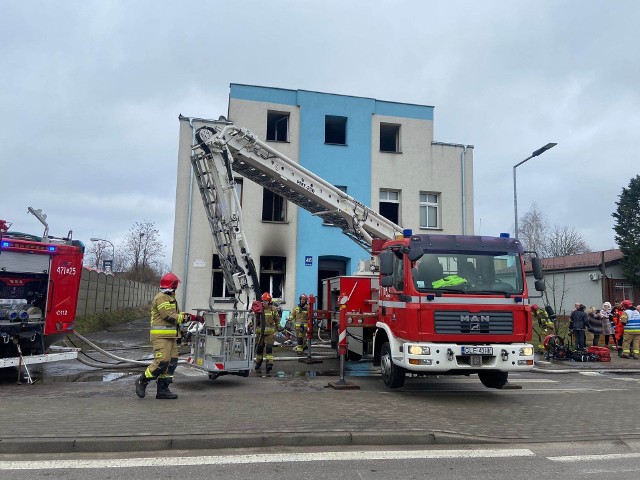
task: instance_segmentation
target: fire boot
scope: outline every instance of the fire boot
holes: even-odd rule
[[[273,364],[271,362],[267,361],[266,364],[266,373],[272,372],[271,371],[273,367]]]
[[[169,382],[165,379],[158,379],[157,384],[157,392],[156,399],[177,399],[179,395],[172,393],[169,389]]]
[[[135,382],[136,392],[137,396],[141,398],[144,398],[146,393],[146,388],[150,381],[146,377],[144,373],[139,377],[137,378]]]

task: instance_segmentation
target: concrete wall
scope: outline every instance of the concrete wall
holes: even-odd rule
[[[120,310],[149,304],[158,291],[157,285],[150,285],[123,279],[85,268],[83,267],[77,305],[76,316]]]

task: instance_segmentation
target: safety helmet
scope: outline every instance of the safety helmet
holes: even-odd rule
[[[621,306],[626,309],[629,308],[633,307],[633,303],[629,300],[624,300],[621,302]]]
[[[270,302],[272,301],[272,297],[270,293],[269,292],[265,292],[264,294],[263,292],[261,299],[265,302]]]
[[[532,304],[532,308],[535,312],[536,311],[539,309],[539,306],[536,304]]]
[[[171,289],[175,290],[177,287],[180,281],[177,276],[170,272],[162,277],[160,281],[160,289]]]
[[[308,299],[307,295],[303,293],[303,294],[300,295],[299,300],[302,301],[304,299],[306,302]]]

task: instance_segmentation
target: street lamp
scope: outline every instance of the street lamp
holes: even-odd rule
[[[538,156],[557,145],[557,143],[549,143],[544,146],[536,150],[528,157],[514,166],[513,169],[513,177],[514,199],[515,228],[515,238],[518,239],[518,223],[517,200],[517,195],[516,168],[529,160],[534,157]]]
[[[113,263],[115,259],[115,248],[113,244],[113,243],[108,240],[94,237],[90,238],[91,243],[92,242],[105,242],[111,245],[112,249],[111,266],[111,272],[113,268]]]

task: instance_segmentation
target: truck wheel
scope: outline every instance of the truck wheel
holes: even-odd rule
[[[485,372],[479,372],[478,375],[483,385],[488,388],[502,389],[507,382],[508,378],[508,372],[492,371]]]
[[[386,387],[393,389],[402,387],[405,380],[405,369],[397,366],[392,362],[391,351],[389,342],[387,342],[382,345],[381,352],[381,367],[382,379]]]

